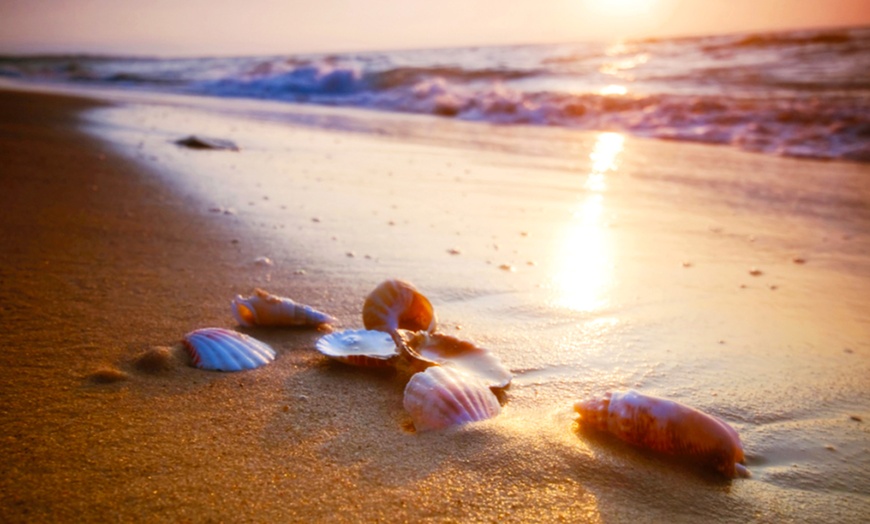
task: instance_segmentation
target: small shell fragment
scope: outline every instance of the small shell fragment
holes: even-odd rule
[[[320,338],[316,343],[316,349],[326,356],[348,364],[364,367],[391,367],[400,354],[392,337],[387,333],[381,331],[367,330],[346,330],[331,333]]]
[[[249,336],[233,331],[221,328],[204,328],[187,333],[183,340],[184,346],[190,355],[194,365],[201,369],[221,371],[238,371],[257,368],[274,360],[276,356],[275,351],[268,345]]]
[[[481,380],[491,388],[506,388],[512,380],[512,375],[495,354],[487,349],[478,347],[472,343],[455,337],[441,334],[432,334],[425,332],[419,332],[412,335],[408,340],[408,344],[419,356],[441,365],[449,364],[476,378]]]
[[[412,376],[405,389],[403,403],[405,410],[409,413],[418,432],[443,429],[452,426],[493,418],[500,413],[501,407],[496,397],[486,384],[449,365],[429,367],[425,372],[416,373]]]
[[[247,326],[316,326],[335,322],[336,318],[303,304],[298,303],[288,298],[275,296],[262,289],[256,289],[253,295],[247,298],[238,295],[232,300],[231,307],[234,318],[240,325]]]

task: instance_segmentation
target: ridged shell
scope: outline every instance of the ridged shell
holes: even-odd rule
[[[743,448],[737,432],[725,422],[715,417],[674,401],[642,394],[633,390],[608,393],[602,398],[577,402],[573,408],[580,414],[580,424],[608,432],[629,443],[663,453],[684,458],[705,465],[713,467],[730,478],[749,475],[748,470],[741,464],[744,460]]]
[[[473,343],[446,335],[417,332],[408,339],[408,345],[422,357],[428,360],[441,364],[449,363],[455,367],[481,380],[490,387],[503,388],[508,386],[512,378],[512,374],[489,349],[477,347]]]
[[[496,397],[486,384],[450,366],[434,366],[412,376],[405,389],[403,403],[405,410],[409,413],[418,432],[442,429],[448,427],[487,419],[497,416],[500,412],[501,407]]]
[[[240,325],[247,326],[314,326],[331,323],[335,321],[333,317],[308,306],[296,302],[288,298],[275,296],[262,289],[255,289],[254,295],[247,298],[238,295],[232,300],[231,307],[233,316]]]
[[[374,289],[365,300],[363,308],[363,322],[366,328],[376,330],[391,332],[401,329],[416,331],[423,330],[433,332],[437,323],[435,313],[430,301],[411,284],[403,280],[393,279],[383,282]]]
[[[399,356],[399,352],[391,336],[387,333],[381,331],[367,330],[345,330],[331,333],[320,338],[316,343],[316,350],[329,357],[355,366],[372,367],[387,367],[392,366],[394,362]]]
[[[237,332],[221,328],[204,328],[186,334],[183,341],[184,346],[190,355],[194,365],[200,369],[223,371],[238,371],[257,368],[274,360],[276,355],[275,351],[266,344],[251,337]]]

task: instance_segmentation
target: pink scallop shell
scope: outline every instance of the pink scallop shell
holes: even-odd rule
[[[403,406],[412,418],[415,427],[418,432],[430,431],[487,419],[497,416],[500,412],[501,407],[496,397],[485,383],[470,376],[448,365],[430,367],[426,371],[414,374],[405,388]]]

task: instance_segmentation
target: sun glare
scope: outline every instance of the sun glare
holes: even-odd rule
[[[618,170],[619,165],[618,158],[623,149],[624,136],[618,133],[605,132],[599,134],[593,149],[589,154],[590,168],[582,187],[582,197],[575,209],[572,219],[567,225],[560,255],[562,266],[554,278],[560,297],[558,303],[563,306],[578,311],[592,311],[606,304],[606,291],[612,284],[612,252],[611,239],[604,223],[605,198],[608,175]]]
[[[611,84],[604,87],[599,90],[600,95],[627,95],[628,89],[624,86],[615,84]]]

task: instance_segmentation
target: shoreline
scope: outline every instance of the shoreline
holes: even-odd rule
[[[130,135],[129,144],[113,147],[81,132],[81,113],[97,103],[59,96],[0,91],[0,154],[5,162],[2,225],[4,233],[2,304],[13,329],[2,334],[0,369],[5,399],[2,429],[9,471],[0,482],[0,517],[8,521],[117,520],[369,521],[688,520],[707,517],[723,521],[813,520],[826,512],[857,522],[869,500],[859,492],[870,471],[860,446],[865,429],[847,415],[869,416],[861,375],[868,366],[867,325],[843,312],[866,305],[859,273],[868,264],[861,191],[844,200],[842,190],[804,203],[790,197],[794,176],[820,190],[827,180],[799,162],[755,158],[709,149],[632,141],[618,172],[604,173],[554,157],[502,153],[474,145],[459,149],[308,128],[274,127],[286,152],[264,141],[241,156],[194,156],[167,145],[166,134]],[[340,317],[339,329],[359,327],[359,307],[373,282],[408,275],[432,296],[447,331],[493,346],[515,375],[503,416],[443,433],[409,435],[401,387],[388,373],[364,373],[327,361],[311,349],[321,331],[246,330],[278,350],[278,361],[252,373],[207,373],[179,364],[157,375],[136,369],[132,359],[151,348],[174,346],[185,332],[205,326],[233,327],[228,300],[259,285]],[[591,391],[637,385],[697,403],[738,425],[755,478],[728,483],[626,446],[575,432],[569,405]],[[564,261],[600,278],[604,286],[566,282],[582,299],[563,305],[546,279]],[[611,258],[581,266],[585,252],[550,261],[546,252],[563,233],[584,249],[606,249]],[[534,131],[581,155],[612,136]],[[232,195],[242,187],[235,216],[211,213],[209,195]],[[607,182],[607,193],[586,190],[562,196],[580,177]],[[305,174],[285,186],[255,177],[271,169]],[[753,165],[777,169],[768,184],[738,178]],[[834,175],[864,190],[861,167],[833,167]],[[127,379],[101,385],[88,378],[103,367],[121,371]],[[790,359],[800,388],[776,373]],[[813,406],[803,392],[827,391],[827,405]],[[235,120],[239,136],[271,137]],[[765,275],[755,278],[746,274],[752,260],[763,260]],[[564,231],[552,228],[560,213],[576,217]],[[524,130],[505,132],[505,144],[525,139]],[[752,200],[761,187],[781,200]],[[276,258],[274,267],[252,263],[261,254]],[[463,250],[458,257],[446,253],[455,241]],[[204,177],[174,179],[176,170]],[[838,484],[845,478],[858,479],[853,489]],[[794,264],[790,256],[807,256],[808,264]],[[759,384],[767,374],[774,393]],[[814,296],[822,289],[839,297]]]

